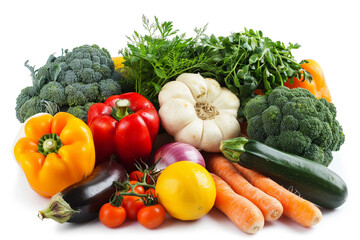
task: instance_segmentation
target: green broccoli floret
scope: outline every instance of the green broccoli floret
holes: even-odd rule
[[[253,117],[250,119],[252,120],[247,122],[247,134],[253,138],[259,141],[263,142],[266,140],[267,136],[266,132],[265,134],[264,126],[261,115],[257,115]]]
[[[279,135],[280,131],[280,126],[282,118],[282,114],[280,110],[277,106],[273,105],[271,106],[270,106],[261,113],[261,117],[263,124],[264,130],[267,136],[272,135]]]
[[[112,95],[117,95],[122,93],[122,86],[126,82],[121,74],[116,74],[114,68],[114,63],[108,51],[96,45],[84,45],[75,48],[71,51],[66,50],[62,52],[62,55],[57,57],[51,54],[45,65],[36,70],[26,62],[25,65],[31,72],[33,85],[21,91],[16,102],[16,116],[20,122],[24,122],[30,114],[20,114],[20,110],[23,104],[35,96],[39,97],[47,112],[66,111],[71,107],[82,106],[90,102],[102,102]],[[40,108],[38,108],[28,112],[37,113]]]
[[[42,99],[38,96],[35,96],[31,98],[23,103],[17,110],[17,116],[20,121],[23,122],[30,117],[38,113],[47,111],[46,110],[46,105]]]
[[[267,136],[264,143],[269,146],[275,148],[279,149],[280,148],[279,145],[279,139],[278,141],[279,136],[271,135],[269,136]]]
[[[259,95],[253,98],[246,104],[248,107],[244,109],[244,114],[246,118],[246,119],[250,119],[255,116],[261,114],[264,110],[268,108],[268,104],[266,99]]]
[[[292,115],[284,115],[281,121],[280,128],[280,132],[290,130],[290,131],[297,130],[299,127],[299,121]]]
[[[44,100],[56,103],[60,108],[66,104],[66,99],[65,92],[64,88],[60,83],[52,81],[44,85],[42,89],[40,91],[39,97],[43,99]]]
[[[24,114],[20,112],[20,109],[25,103],[26,102],[32,98],[37,95],[37,90],[32,86],[28,86],[21,90],[20,94],[17,96],[16,101],[16,106],[15,108],[16,112],[16,116],[21,122],[25,121],[22,119],[28,114]]]
[[[269,95],[259,96],[252,99],[245,105],[244,112],[248,123],[247,132],[249,137],[255,139],[280,150],[305,157],[326,166],[330,164],[333,158],[332,151],[338,151],[345,140],[345,138],[342,127],[336,119],[336,108],[333,104],[324,99],[318,99],[306,89],[298,88],[290,89],[286,87],[276,87]]]
[[[73,107],[68,108],[68,110],[67,112],[73,115],[78,118],[79,118],[85,122],[87,122],[87,119],[88,111],[91,105],[95,103],[87,103],[84,105],[80,105]]]
[[[101,101],[99,102],[104,101],[110,96],[118,94],[122,91],[121,87],[119,83],[112,79],[105,79],[107,80],[100,81],[99,84],[99,93],[98,100]]]
[[[59,82],[67,85],[70,83],[78,82],[89,83],[99,82],[103,79],[111,78],[114,72],[115,67],[110,55],[107,50],[96,45],[88,46],[90,45],[85,45],[78,47],[74,48],[72,52],[65,51],[65,56],[56,62],[56,64],[62,64],[60,67],[66,69],[66,74],[62,74],[60,77]]]
[[[332,155],[331,158],[325,157],[325,154],[322,148],[315,144],[311,144],[309,148],[305,151],[304,152],[304,157],[307,158],[314,158],[318,160],[316,161],[326,166],[328,166],[329,165],[331,161],[328,160],[332,159]],[[330,152],[331,154],[331,151]]]
[[[84,105],[89,102],[97,102],[99,98],[100,100],[99,89],[99,84],[97,83],[84,84],[82,83],[76,83],[69,85],[65,88],[65,92],[66,98],[67,103],[70,107],[80,105]]]
[[[65,89],[66,101],[69,106],[70,107],[75,106],[82,105],[86,104],[88,100],[87,99],[82,91],[74,84],[70,85],[68,85]]]
[[[305,135],[301,132],[296,130],[293,131],[283,131],[279,134],[277,139],[278,141],[278,145],[281,150],[298,155],[300,155],[311,146],[311,139]]]

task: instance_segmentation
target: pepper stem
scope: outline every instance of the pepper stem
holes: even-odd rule
[[[129,100],[125,99],[120,99],[115,102],[115,106],[112,111],[111,115],[118,121],[122,119],[124,117],[130,114],[128,107],[130,106],[130,104]]]
[[[38,152],[39,152],[45,156],[46,156],[51,153],[58,153],[58,151],[63,145],[63,144],[59,136],[55,133],[50,133],[52,134],[46,134],[38,140]]]

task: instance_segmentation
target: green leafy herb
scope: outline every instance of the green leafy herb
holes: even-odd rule
[[[267,94],[277,87],[283,85],[289,78],[292,83],[294,77],[300,79],[303,73],[304,80],[312,81],[311,75],[301,67],[301,63],[295,61],[292,50],[298,49],[300,45],[291,43],[287,46],[282,42],[278,41],[274,42],[269,37],[264,37],[262,32],[246,29],[242,32],[236,32],[225,37],[205,34],[207,24],[202,28],[195,28],[196,37],[186,38],[185,33],[179,34],[179,30],[174,30],[172,22],[166,22],[160,23],[157,17],[152,24],[149,19],[143,16],[143,25],[147,33],[141,36],[136,30],[132,36],[128,38],[129,42],[126,48],[120,51],[124,58],[125,72],[126,78],[133,83],[135,91],[145,96],[157,107],[157,96],[163,85],[169,81],[174,79],[182,73],[187,72],[193,73],[198,72],[204,76],[216,79],[222,86],[226,86],[240,98],[243,107],[254,95],[254,90],[259,89]],[[241,106],[239,114],[241,116]]]
[[[157,105],[157,96],[163,85],[170,80],[174,80],[180,74],[186,72],[193,72],[200,71],[205,64],[210,60],[206,53],[206,48],[199,48],[200,38],[204,36],[204,32],[207,26],[206,25],[202,28],[195,28],[196,36],[187,38],[184,33],[178,34],[179,31],[174,29],[172,22],[166,22],[160,23],[157,17],[155,17],[155,22],[150,23],[149,19],[143,16],[143,25],[146,31],[146,35],[141,35],[135,30],[132,37],[128,37],[129,42],[126,48],[119,51],[124,56],[125,73],[126,77],[133,83],[135,91],[148,98],[153,104]]]
[[[289,78],[292,82],[294,77],[300,79],[303,73],[306,80],[311,81],[312,77],[308,72],[302,69],[301,64],[295,61],[292,50],[299,49],[300,45],[291,43],[287,46],[282,42],[278,41],[274,42],[269,37],[264,37],[262,31],[257,31],[245,29],[244,32],[237,32],[225,37],[208,36],[202,40],[202,46],[212,48],[212,71],[218,81],[227,87],[238,96],[244,105],[250,97],[254,97],[254,89],[260,89],[265,93],[269,93],[275,88],[283,85]]]

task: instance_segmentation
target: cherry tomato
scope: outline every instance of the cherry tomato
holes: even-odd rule
[[[104,225],[110,228],[114,228],[119,226],[125,221],[126,217],[126,213],[125,209],[121,206],[118,207],[114,206],[110,203],[105,203],[101,208],[99,212],[99,219],[103,225]]]
[[[148,196],[156,197],[156,192],[154,188],[150,188],[146,190],[145,193],[146,194],[150,195]]]
[[[163,207],[159,204],[154,204],[156,205],[147,206],[140,209],[137,215],[137,219],[140,224],[147,228],[152,229],[157,227],[161,225],[165,218],[165,211]]]
[[[129,174],[129,177],[130,181],[141,181],[141,177],[142,178],[144,174],[141,172],[137,170],[132,172]]]
[[[131,181],[141,181],[144,175],[145,174],[140,171],[137,170],[132,172],[129,175],[130,182]],[[146,180],[147,184],[153,184],[153,180],[148,176]]]
[[[143,207],[144,207],[144,204],[140,197],[134,196],[124,196],[124,198],[122,202],[122,206],[123,206],[126,212],[126,215],[127,219],[134,220],[136,220],[138,211]]]
[[[136,186],[134,189],[135,192],[139,194],[144,194],[145,192],[144,187],[142,186]],[[128,182],[132,185],[134,185],[138,182],[136,181],[130,181]],[[130,191],[129,189],[128,193]]]

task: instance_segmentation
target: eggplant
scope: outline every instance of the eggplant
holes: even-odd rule
[[[115,186],[113,183],[114,181],[123,182],[127,180],[128,176],[124,167],[115,161],[111,160],[98,165],[88,177],[66,188],[52,197],[48,206],[44,209],[39,211],[38,217],[41,219],[50,218],[60,223],[68,222],[73,223],[85,223],[98,218],[99,211],[103,204],[107,203],[116,190]]]

